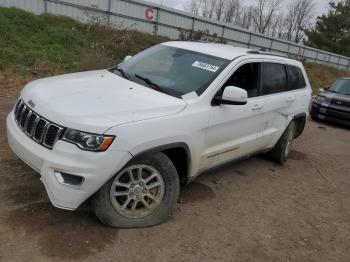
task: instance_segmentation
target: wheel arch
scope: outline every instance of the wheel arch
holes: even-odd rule
[[[139,158],[145,155],[160,152],[164,153],[173,163],[178,173],[181,184],[186,184],[189,182],[189,178],[191,163],[191,153],[189,147],[186,143],[182,142],[177,142],[158,146],[144,150],[134,155],[130,161]]]
[[[298,114],[293,117],[293,121],[294,121],[296,126],[296,130],[294,138],[296,138],[300,136],[303,132],[305,128],[307,118],[307,114],[305,113],[301,113],[299,114]]]

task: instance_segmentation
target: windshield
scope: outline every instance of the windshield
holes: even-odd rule
[[[350,79],[337,79],[336,82],[327,90],[329,91],[337,93],[346,95],[350,95]]]
[[[117,67],[112,69],[113,72],[125,78],[156,90],[179,98],[183,95],[194,91],[198,95],[202,94],[223,69],[229,64],[229,60],[187,50],[162,45],[158,45],[143,52],[122,63]]]

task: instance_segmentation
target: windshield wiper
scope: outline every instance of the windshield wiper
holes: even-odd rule
[[[124,70],[120,68],[116,67],[115,69],[114,67],[114,71],[116,71],[120,72],[120,73],[122,76],[124,78],[129,80],[129,79],[126,74]]]
[[[148,78],[142,76],[138,74],[135,74],[135,78],[136,77],[144,81],[147,85],[156,90],[163,93],[168,94],[170,94],[161,87]]]

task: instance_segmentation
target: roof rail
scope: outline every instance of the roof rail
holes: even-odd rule
[[[268,55],[281,57],[290,58],[288,55],[276,53],[269,52],[263,51],[254,50],[250,50],[246,52],[249,54],[255,54]]]
[[[211,41],[203,39],[204,40],[201,39],[199,40],[189,40],[192,42],[205,43],[213,43]]]
[[[215,42],[208,40],[204,40],[206,39],[202,40],[203,39],[197,40],[193,40],[189,39],[191,40],[185,40],[185,42],[189,42],[202,43],[217,43]]]

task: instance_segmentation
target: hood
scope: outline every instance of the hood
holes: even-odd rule
[[[327,91],[321,92],[320,91],[319,95],[325,96],[329,98],[337,98],[346,100],[350,100],[350,95],[337,93],[329,91],[325,90]]]
[[[328,91],[325,91],[320,93],[317,95],[323,96],[329,99],[329,103],[336,106],[343,107],[348,107],[350,110],[350,95],[346,95],[332,92]]]
[[[70,74],[42,79],[31,82],[24,88],[21,94],[22,99],[26,104],[30,99],[35,105],[32,109],[40,115],[57,124],[67,127],[83,131],[95,133],[103,133],[112,126],[175,114],[183,110],[186,104],[183,100],[170,96],[120,77],[106,70],[94,71]]]

